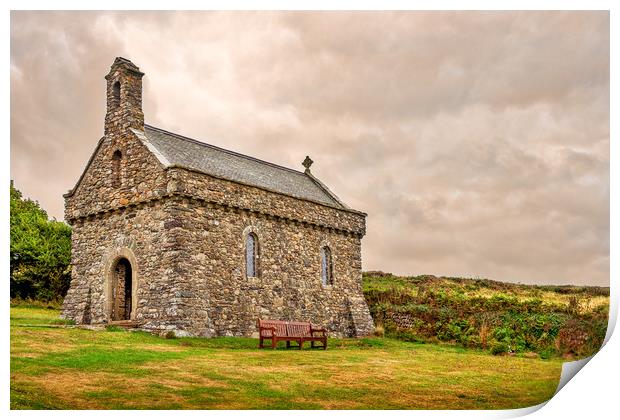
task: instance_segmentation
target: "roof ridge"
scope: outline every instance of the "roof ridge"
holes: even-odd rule
[[[208,147],[243,158],[263,164],[265,164],[279,169],[283,169],[300,175],[305,175],[305,173],[297,170],[280,165],[267,161],[260,159],[238,152],[227,149],[207,143],[198,140],[179,134],[147,124],[144,124],[145,128],[149,128],[172,136],[187,141],[197,144],[201,146]]]

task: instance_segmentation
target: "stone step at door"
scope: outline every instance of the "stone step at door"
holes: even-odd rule
[[[113,326],[117,326],[123,328],[130,329],[139,327],[139,323],[137,321],[131,320],[121,320],[119,321],[110,321],[108,325]]]

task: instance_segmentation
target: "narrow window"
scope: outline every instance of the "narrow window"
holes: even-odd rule
[[[112,159],[112,187],[117,188],[121,186],[121,165],[122,153],[118,150],[113,153]]]
[[[321,279],[323,286],[332,285],[333,283],[333,275],[332,260],[331,251],[328,246],[321,247]]]
[[[253,233],[248,233],[246,240],[246,277],[258,277],[257,273],[258,243],[256,235]]]
[[[117,108],[120,103],[121,86],[119,81],[117,81],[113,84],[112,91],[112,96],[113,94],[112,100],[113,108]]]

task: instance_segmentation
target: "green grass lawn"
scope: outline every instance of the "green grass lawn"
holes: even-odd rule
[[[484,352],[443,345],[417,344],[381,338],[329,340],[328,350],[257,349],[257,339],[237,338],[202,339],[198,338],[166,339],[140,332],[114,331],[93,331],[61,326],[57,310],[23,306],[11,306],[11,409],[378,409],[501,409],[526,407],[548,400],[555,391],[561,371],[561,359],[544,360],[490,355]]]

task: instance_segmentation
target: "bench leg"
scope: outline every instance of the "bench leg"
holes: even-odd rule
[[[287,349],[290,348],[290,341],[287,340],[286,343],[286,347]]]
[[[259,343],[259,347],[260,349],[264,348],[263,338],[261,337],[260,336]]]
[[[301,350],[303,346],[304,341],[302,338],[299,342],[299,349]]]
[[[274,336],[273,338],[272,336],[272,349],[275,349],[276,347],[277,341]]]

